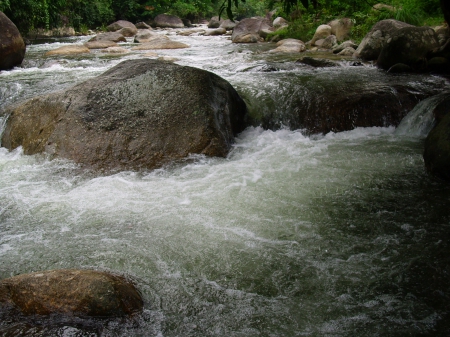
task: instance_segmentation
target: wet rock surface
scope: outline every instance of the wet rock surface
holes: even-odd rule
[[[16,310],[25,315],[44,315],[59,314],[79,316],[106,317],[117,317],[131,315],[143,310],[143,300],[134,285],[123,277],[93,270],[83,270],[67,269],[38,272],[20,275],[0,281],[0,303],[2,310]]]
[[[218,76],[203,70],[152,60],[145,59],[125,61],[96,78],[89,80],[63,92],[37,97],[9,109],[10,116],[2,140],[2,146],[12,149],[22,145],[26,154],[45,152],[52,156],[67,158],[90,167],[101,169],[151,169],[195,153],[213,156],[226,156],[236,134],[245,128],[246,105],[229,83]]]

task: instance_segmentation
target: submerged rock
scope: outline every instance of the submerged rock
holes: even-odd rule
[[[143,301],[140,294],[133,284],[123,277],[95,270],[83,270],[67,269],[65,270],[53,270],[20,275],[0,281],[0,309],[5,310],[17,310],[26,315],[46,315],[57,314],[72,315],[82,317],[86,316],[97,317],[113,317],[128,316],[143,310]]]
[[[17,28],[11,20],[2,12],[0,12],[0,70],[5,70],[10,69],[21,64],[24,58],[25,54],[26,47],[23,39],[20,33]]]
[[[216,75],[200,69],[147,59],[124,61],[101,75],[62,92],[38,97],[9,108],[6,112],[10,114],[2,139],[2,145],[10,150],[22,145],[25,154],[46,153],[53,156],[67,158],[86,166],[101,169],[152,169],[193,154],[223,157],[227,155],[236,134],[245,128],[246,105],[229,83]]]

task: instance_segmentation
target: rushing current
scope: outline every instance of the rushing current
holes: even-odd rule
[[[64,159],[49,160],[43,155],[25,156],[19,148],[12,151],[0,147],[0,279],[35,271],[64,268],[92,268],[120,273],[134,280],[145,300],[145,312],[131,319],[81,322],[77,323],[26,318],[22,322],[6,316],[0,321],[0,336],[225,336],[229,337],[276,336],[444,336],[449,331],[450,295],[450,185],[428,175],[425,171],[422,156],[425,131],[409,132],[408,127],[361,128],[339,133],[307,135],[301,130],[292,130],[280,124],[279,128],[268,131],[256,125],[239,134],[227,159],[193,156],[185,161],[151,171],[123,172],[106,175],[84,169]],[[280,102],[288,101],[287,87],[291,78],[312,78],[332,81],[338,78],[371,79],[386,75],[370,65],[354,68],[343,62],[340,68],[313,70],[289,66],[292,57],[267,54],[268,45],[235,46],[225,37],[170,37],[189,44],[190,49],[157,51],[159,55],[179,58],[177,63],[202,68],[224,77],[248,100],[264,102],[269,97],[278,97]],[[66,88],[103,72],[125,59],[145,57],[143,51],[115,57],[97,52],[87,56],[44,58],[44,52],[68,43],[85,42],[88,36],[29,45],[24,67],[0,73],[0,105],[4,106],[33,96]],[[272,72],[263,71],[269,62],[277,62],[280,69]],[[422,81],[445,81],[438,77],[423,75]],[[252,109],[278,109],[282,108],[262,104]],[[422,85],[413,75],[409,80]],[[6,118],[0,117],[0,127]]]

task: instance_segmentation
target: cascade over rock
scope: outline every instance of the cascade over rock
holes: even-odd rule
[[[38,272],[20,275],[0,281],[0,310],[17,310],[26,315],[39,315],[62,314],[74,316],[114,317],[127,316],[142,311],[143,307],[143,301],[135,286],[123,277],[93,270],[64,269]]]
[[[448,112],[437,125],[429,134],[425,142],[425,148],[423,157],[427,170],[431,173],[445,180],[450,180],[450,115]]]
[[[87,166],[102,169],[150,169],[195,153],[222,157],[227,155],[236,134],[245,129],[246,105],[229,83],[215,74],[202,70],[149,59],[124,61],[96,78],[91,79],[63,92],[37,97],[8,109],[9,116],[2,140],[2,146],[12,149],[22,145],[25,154],[45,152],[51,155],[70,159]]]
[[[0,12],[0,70],[6,70],[14,67],[21,64],[24,58],[25,54],[26,47],[21,35],[14,23],[2,12]]]

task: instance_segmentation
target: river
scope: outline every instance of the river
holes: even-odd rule
[[[34,271],[64,268],[91,268],[122,273],[135,281],[145,300],[145,312],[131,319],[102,321],[98,320],[69,322],[56,318],[49,320],[23,317],[22,322],[3,314],[0,324],[0,336],[234,336],[445,336],[450,330],[450,185],[428,175],[423,164],[423,132],[398,131],[393,127],[358,128],[345,132],[311,135],[289,126],[287,119],[281,117],[268,130],[258,126],[250,127],[240,134],[227,158],[190,157],[185,161],[152,171],[122,172],[106,175],[84,169],[64,159],[48,160],[44,155],[26,156],[18,149],[10,152],[0,147],[0,279]],[[387,76],[372,66],[353,67],[344,61],[340,68],[313,70],[290,66],[293,57],[268,55],[269,46],[262,44],[249,47],[234,45],[224,37],[170,37],[191,44],[189,49],[157,51],[161,55],[179,58],[177,63],[209,70],[227,79],[251,104],[263,114],[282,114],[283,104],[270,105],[266,97],[285,103],[292,93],[288,80],[293,77],[325,82],[336,77],[378,79]],[[29,45],[24,67],[0,73],[0,107],[22,99],[68,87],[99,74],[126,59],[143,57],[143,52],[118,57],[97,52],[84,56],[44,59],[43,52],[68,43],[87,41],[87,36]],[[449,83],[439,77],[412,75],[406,79],[422,87],[426,82]],[[279,65],[277,71],[266,72],[268,61]]]

